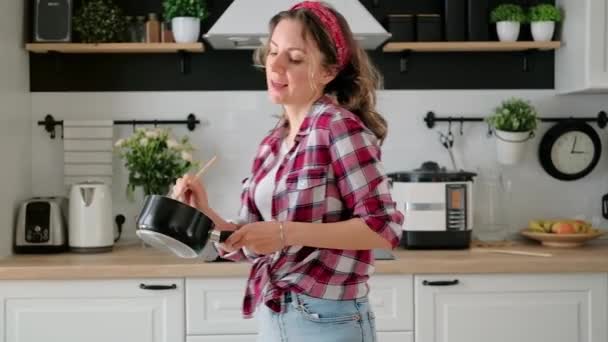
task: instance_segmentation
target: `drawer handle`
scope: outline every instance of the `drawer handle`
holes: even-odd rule
[[[429,281],[425,280],[421,283],[426,286],[451,286],[459,284],[459,280],[457,279],[449,281]]]
[[[140,286],[141,289],[148,290],[168,290],[177,289],[177,285],[176,284],[168,285],[148,285],[141,283]]]

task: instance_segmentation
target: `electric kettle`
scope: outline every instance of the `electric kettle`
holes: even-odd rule
[[[114,231],[112,221],[112,203],[110,187],[107,184],[94,182],[72,184],[70,193],[68,238],[70,250],[76,252],[87,253],[106,252],[112,250],[114,242]]]

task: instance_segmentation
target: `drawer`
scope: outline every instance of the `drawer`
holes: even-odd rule
[[[376,328],[378,332],[387,331],[412,331],[414,326],[414,305],[413,276],[409,275],[372,275],[369,282],[370,289],[369,300],[376,317]]]
[[[255,318],[249,319],[242,318],[241,310],[243,297],[246,284],[246,278],[186,278],[186,325],[187,335],[257,334],[257,323]]]
[[[226,335],[194,336],[188,336],[186,341],[189,342],[256,342],[257,335],[253,334],[249,334],[247,335]]]

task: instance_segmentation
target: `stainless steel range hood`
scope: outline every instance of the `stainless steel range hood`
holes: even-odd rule
[[[234,0],[233,2],[204,36],[214,49],[253,49],[261,45],[268,37],[268,23],[272,16],[281,11],[289,8],[301,0]],[[392,36],[384,29],[358,0],[324,0],[344,16],[348,22],[356,38],[365,49],[374,50]]]

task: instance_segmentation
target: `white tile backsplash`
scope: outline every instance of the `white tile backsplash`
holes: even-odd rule
[[[50,112],[56,119],[108,120],[153,119],[185,119],[189,113],[194,113],[202,122],[194,132],[188,132],[184,126],[172,126],[176,135],[188,134],[197,149],[195,159],[206,160],[217,154],[218,160],[204,177],[212,204],[220,214],[229,217],[235,214],[239,206],[240,182],[248,174],[255,150],[261,138],[274,124],[281,108],[268,102],[265,92],[259,91],[225,92],[122,92],[100,93],[32,93],[33,128],[32,141],[32,189],[35,195],[68,194],[62,183],[63,176],[62,143],[60,139],[51,140],[43,128],[34,124]],[[386,171],[408,170],[419,166],[423,161],[434,160],[449,167],[450,162],[447,152],[439,143],[437,131],[427,128],[423,119],[427,111],[432,110],[438,115],[473,116],[484,116],[503,100],[512,96],[523,97],[532,101],[542,116],[594,116],[601,110],[608,110],[608,98],[605,94],[557,96],[554,91],[540,90],[388,91],[379,92],[379,110],[389,122],[389,136],[383,148],[383,158]],[[579,216],[600,220],[600,196],[608,191],[608,159],[605,150],[598,166],[588,177],[575,182],[561,182],[550,177],[542,169],[536,156],[540,137],[551,124],[543,123],[540,127],[522,165],[500,168],[512,183],[511,199],[505,209],[510,218],[508,223],[514,232],[531,218],[552,216]],[[496,168],[494,138],[486,137],[487,127],[484,123],[465,123],[461,137],[458,124],[452,124],[452,130],[455,135],[454,154],[459,167],[471,171]],[[134,218],[139,209],[141,196],[132,204],[124,198],[127,173],[121,160],[114,156],[113,206],[115,213],[125,213],[127,218],[125,237],[130,239],[134,238]],[[115,139],[127,136],[132,132],[132,126],[114,126]],[[599,130],[605,149],[607,141],[605,130]],[[441,123],[436,129],[445,131],[448,125]],[[606,227],[607,221],[599,221]]]

